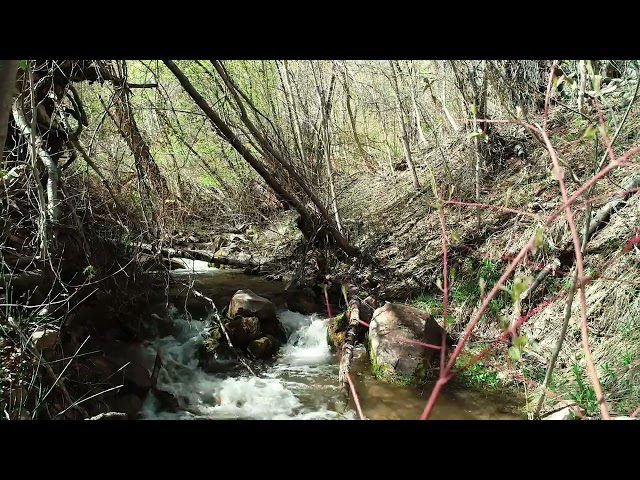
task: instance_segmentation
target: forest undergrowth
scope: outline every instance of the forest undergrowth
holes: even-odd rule
[[[595,418],[637,414],[640,403],[640,344],[638,336],[640,207],[637,195],[640,112],[636,62],[613,73],[605,60],[600,72],[588,62],[425,62],[421,69],[413,62],[372,63],[169,61],[21,61],[11,105],[2,168],[2,288],[0,402],[5,418],[82,418],[102,413],[120,389],[137,396],[131,374],[98,368],[86,348],[101,349],[101,342],[133,342],[152,337],[159,326],[140,322],[151,304],[168,291],[167,249],[207,251],[219,260],[242,254],[261,261],[246,271],[320,292],[327,284],[338,300],[344,284],[377,300],[409,303],[429,312],[454,336],[457,347],[440,363],[439,376],[422,416],[428,418],[441,389],[458,375],[473,386],[516,390],[527,398],[523,410],[530,418],[573,401],[577,415]]]

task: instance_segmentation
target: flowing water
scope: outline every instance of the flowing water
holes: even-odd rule
[[[173,308],[171,313],[177,328],[176,335],[159,339],[148,345],[150,359],[158,350],[162,352],[164,364],[158,379],[158,386],[181,400],[182,410],[176,413],[164,411],[153,394],[148,396],[141,415],[146,419],[358,419],[353,403],[348,401],[337,381],[339,368],[336,356],[327,345],[327,318],[321,315],[303,315],[281,308],[278,316],[287,333],[288,341],[280,350],[275,361],[255,364],[256,377],[232,360],[223,373],[211,374],[202,370],[198,364],[197,351],[206,336],[207,329],[214,320],[210,315],[199,319]],[[352,365],[352,376],[366,417],[372,419],[418,419],[424,408],[430,389],[422,393],[415,389],[385,384],[377,381],[371,375],[365,352],[358,347]],[[521,417],[511,413],[517,406],[512,399],[500,398],[468,389],[443,391],[432,415],[433,419],[515,419]],[[222,284],[229,292],[248,287],[259,294],[267,295],[262,289],[264,280],[225,270],[208,269],[202,262],[191,266],[191,271],[176,271],[177,276],[196,277],[204,294],[213,296]]]

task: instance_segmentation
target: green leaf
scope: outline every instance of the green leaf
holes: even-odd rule
[[[23,70],[27,70],[28,68],[28,60],[20,60],[19,64],[19,68]]]
[[[514,343],[512,344],[521,350],[528,344],[528,338],[525,334],[520,336],[516,337],[513,342]]]
[[[454,267],[452,267],[449,272],[449,274],[450,282],[452,283],[455,281],[457,273],[457,269]]]
[[[519,361],[521,357],[521,353],[519,349],[514,346],[513,346],[508,349],[508,353],[511,358],[515,361]]]
[[[348,303],[348,299],[347,284],[344,284],[344,282],[341,286],[341,290],[346,303]]]
[[[534,253],[540,248],[544,245],[544,228],[538,228],[535,233],[534,240]]]
[[[471,113],[475,116],[478,114],[478,110],[476,105],[474,104],[472,104],[470,108]]]
[[[521,295],[531,284],[533,280],[531,276],[525,277],[518,277],[514,279],[512,290],[512,294],[514,302],[519,301]]]
[[[582,136],[582,138],[585,138],[591,140],[596,138],[598,129],[597,128],[593,126],[589,126],[585,131]]]
[[[474,132],[467,135],[467,139],[472,139],[476,137],[479,137],[479,139],[484,141],[487,142],[488,140],[488,135],[485,133],[481,131],[476,131],[478,132]]]

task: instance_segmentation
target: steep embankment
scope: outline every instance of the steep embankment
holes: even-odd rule
[[[495,160],[504,166],[486,173],[481,196],[481,221],[479,226],[476,208],[455,202],[474,202],[472,176],[463,148],[449,150],[450,173],[438,171],[439,188],[451,201],[444,210],[449,241],[448,262],[452,272],[449,297],[451,330],[458,333],[465,327],[479,305],[481,295],[480,276],[485,280],[487,292],[525,244],[543,226],[543,222],[560,204],[559,185],[553,174],[549,154],[539,145],[527,141],[525,158],[513,156]],[[358,246],[374,259],[374,263],[355,272],[344,270],[345,277],[367,289],[376,290],[380,298],[416,303],[442,318],[442,293],[436,285],[443,272],[441,228],[435,199],[428,186],[420,196],[413,192],[407,175],[401,173],[394,179],[361,178],[350,186],[352,216],[360,212],[362,234]],[[611,219],[600,224],[588,243],[585,256],[585,270],[592,280],[586,288],[591,347],[605,393],[613,411],[629,415],[640,403],[640,351],[636,336],[639,299],[637,281],[638,253],[636,247],[624,252],[624,245],[638,233],[638,197],[632,193],[630,199],[612,210]],[[547,362],[560,334],[570,283],[575,271],[570,230],[563,216],[547,228],[543,229],[540,248],[516,269],[515,276],[534,278],[557,257],[561,265],[523,301],[522,313],[530,316],[521,333],[527,335],[531,345],[521,362],[511,362],[505,345],[466,372],[467,379],[492,386],[504,385],[522,387],[532,400],[531,389],[542,383]],[[586,374],[580,331],[580,303],[576,294],[569,327],[551,387],[563,400],[576,400],[590,415],[599,413],[595,396]],[[578,116],[557,111],[552,114],[551,137],[565,166],[565,180],[570,194],[592,175],[594,164],[603,155],[602,147],[594,156],[593,141],[581,136],[587,124]],[[513,303],[506,293],[495,298],[470,339],[468,354],[486,347],[513,315]],[[589,197],[594,198],[592,219],[597,219],[615,193],[622,191],[637,172],[635,167],[618,168],[596,184]],[[627,151],[637,139],[638,115],[633,110],[615,146],[617,154]],[[584,195],[573,209],[578,229],[582,233],[587,208]],[[430,183],[429,172],[422,168],[419,173],[423,186]]]

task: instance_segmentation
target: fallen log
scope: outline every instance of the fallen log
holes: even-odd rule
[[[26,290],[30,290],[40,285],[44,278],[44,274],[42,270],[34,270],[32,271],[26,271],[18,273],[8,274],[4,274],[4,285],[21,291]]]
[[[342,386],[348,389],[347,379],[347,375],[350,371],[350,367],[353,356],[353,351],[357,339],[362,337],[363,331],[367,324],[371,320],[375,307],[375,300],[373,296],[369,296],[362,301],[352,292],[352,297],[348,305],[347,315],[348,321],[347,327],[345,331],[345,339],[340,350],[340,360],[339,381]]]
[[[128,418],[126,413],[116,412],[107,412],[88,418],[83,419],[86,420],[127,420],[127,417]]]
[[[22,255],[5,252],[0,252],[0,262],[2,262],[2,266],[10,271],[25,270],[33,266],[37,268],[42,268],[45,263],[38,259],[33,255]]]
[[[348,388],[348,383],[347,376],[350,371],[350,367],[353,356],[353,351],[357,334],[356,329],[360,324],[360,300],[356,297],[349,302],[349,321],[345,335],[345,340],[343,344],[340,361],[339,378],[339,382],[343,387]]]
[[[161,248],[159,253],[164,257],[175,257],[184,258],[192,260],[198,260],[213,264],[226,265],[234,267],[263,270],[267,268],[270,261],[266,258],[258,258],[242,252],[235,254],[217,255],[209,251],[191,249]],[[154,252],[150,245],[141,245],[143,251],[154,254]]]
[[[598,211],[591,221],[587,235],[587,243],[595,233],[603,227],[604,227],[614,212],[620,208],[624,207],[630,197],[638,192],[633,190],[640,187],[640,175],[634,175],[623,185],[621,193],[619,197],[612,200],[602,207]]]

